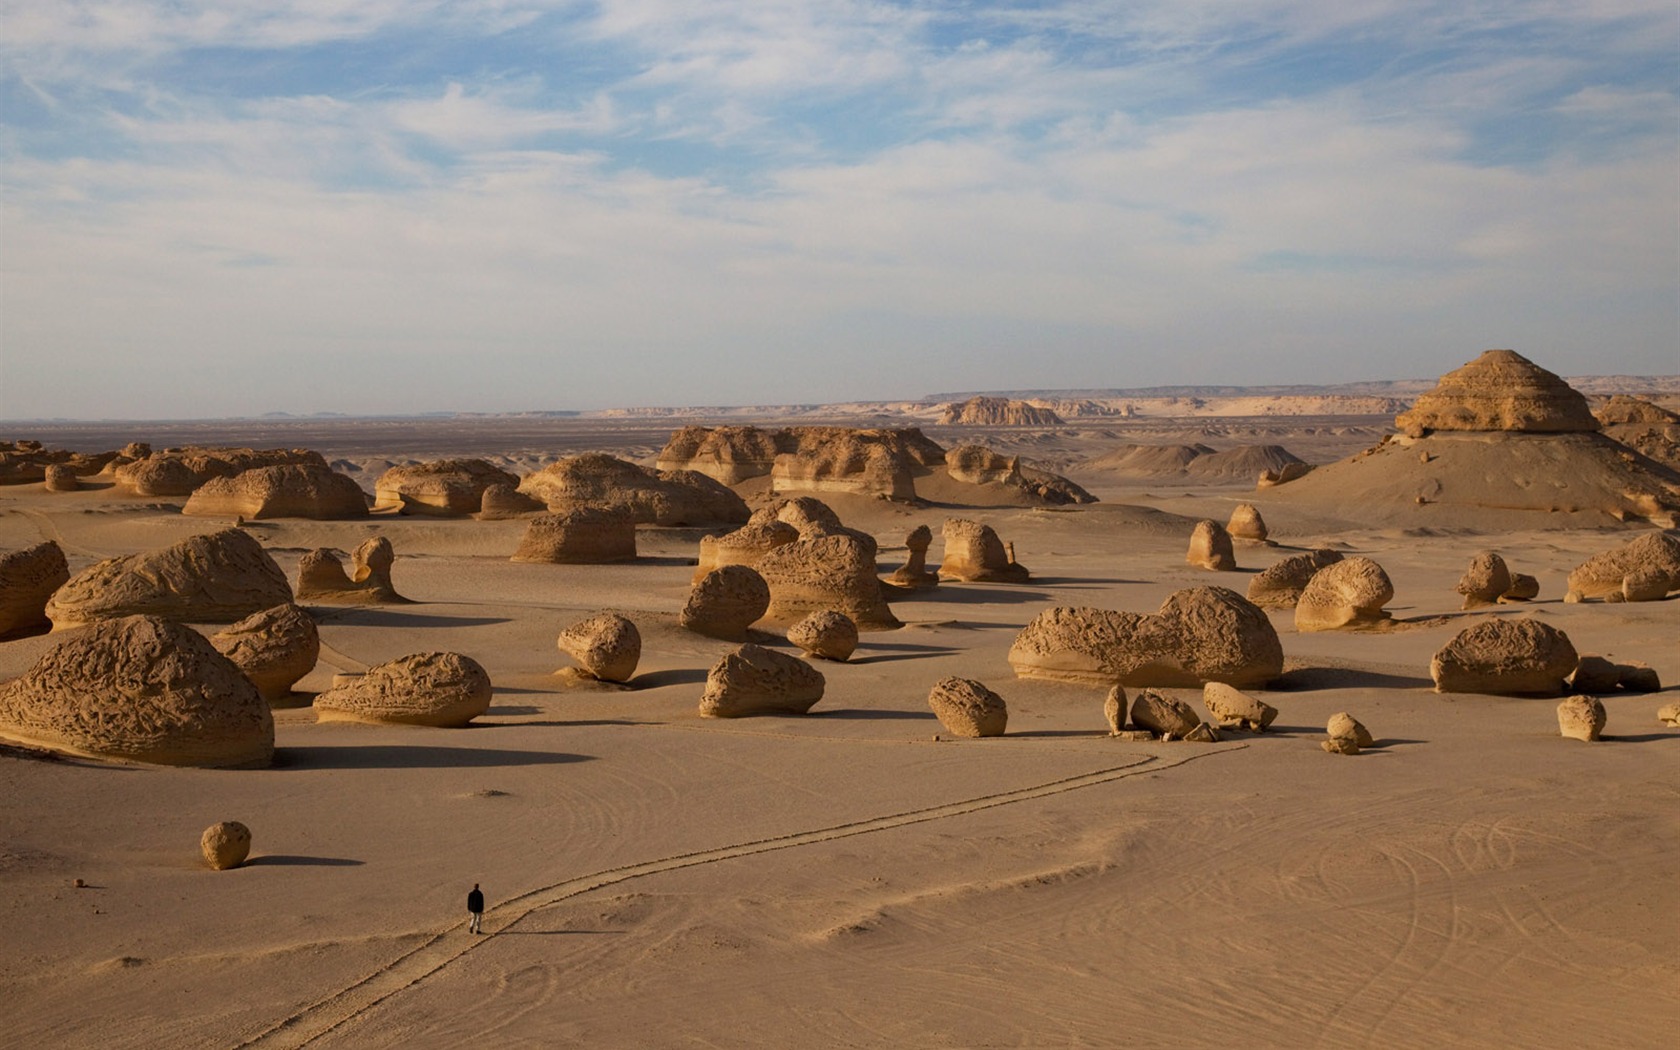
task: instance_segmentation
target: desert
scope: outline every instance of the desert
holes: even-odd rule
[[[1563,378],[1504,350],[1389,396],[1324,391],[1039,396],[1021,391],[866,404],[562,415],[11,424],[0,454],[0,769],[4,1044],[73,1047],[824,1046],[1668,1046],[1680,1020],[1680,735],[1671,713],[1680,670],[1680,474],[1611,432],[1680,407],[1680,377]],[[250,493],[242,472],[351,479],[366,507],[295,500],[204,500],[195,492]],[[477,883],[487,896],[483,935],[469,934],[462,898]],[[534,496],[479,514],[488,485]]]

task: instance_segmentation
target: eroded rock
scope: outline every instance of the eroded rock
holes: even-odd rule
[[[804,660],[748,643],[726,655],[710,670],[705,691],[700,701],[699,712],[703,717],[738,717],[775,714],[804,714],[821,699],[825,684],[824,676]]]
[[[489,709],[493,688],[486,670],[474,660],[456,652],[433,652],[414,653],[371,668],[360,676],[317,695],[314,704],[319,721],[344,721],[460,728]]]
[[[577,661],[585,674],[598,680],[626,683],[634,676],[641,652],[641,637],[636,625],[625,616],[610,612],[602,612],[575,623],[564,629],[558,636],[557,647]]]
[[[949,675],[935,683],[928,697],[929,706],[943,727],[954,736],[974,738],[1004,735],[1007,724],[1007,707],[1003,698],[980,682]]]

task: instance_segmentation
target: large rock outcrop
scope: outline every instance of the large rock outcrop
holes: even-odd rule
[[[635,560],[637,556],[635,522],[622,507],[606,508],[581,507],[559,513],[545,514],[530,519],[520,544],[510,560],[517,562],[568,564],[605,564]]]
[[[1597,598],[1627,597],[1628,582],[1633,581],[1637,593],[1647,593],[1660,588],[1662,596],[1680,588],[1680,538],[1671,533],[1645,533],[1616,548],[1594,556],[1573,570],[1568,577],[1566,601]]]
[[[770,589],[770,602],[764,617],[777,624],[790,624],[814,612],[833,610],[844,614],[864,630],[901,627],[884,598],[872,549],[851,535],[835,534],[808,538],[775,547],[758,560],[756,569]]]
[[[1672,469],[1680,470],[1680,415],[1652,403],[1623,395],[1617,395],[1593,413],[1601,424],[1605,435]]]
[[[708,636],[730,641],[744,641],[752,624],[764,616],[770,605],[771,591],[764,578],[754,569],[744,565],[727,565],[710,571],[691,586],[690,594],[679,616],[679,623],[683,628]]]
[[[1023,401],[991,396],[975,396],[966,401],[950,403],[943,406],[939,421],[941,425],[1029,427],[1063,426],[1064,420],[1052,410]]]
[[[409,514],[447,516],[468,516],[486,510],[483,493],[493,485],[518,486],[519,478],[481,459],[447,459],[389,468],[375,483],[375,509],[393,508]]]
[[[1013,547],[1002,542],[991,526],[967,519],[948,518],[943,525],[944,550],[938,573],[938,579],[968,582],[996,582],[1023,583],[1031,577],[1027,568],[1014,560]]]
[[[805,714],[823,695],[825,680],[822,673],[798,658],[748,643],[725,655],[709,672],[705,691],[699,703],[699,713],[704,717],[739,717],[776,714]]]
[[[210,636],[211,644],[238,667],[257,688],[263,699],[271,705],[283,704],[290,695],[294,684],[314,668],[319,657],[320,645],[318,629],[310,616],[295,604],[286,603],[251,615]]]
[[[1540,621],[1525,617],[1484,619],[1466,628],[1433,656],[1430,669],[1436,692],[1553,696],[1562,693],[1578,661],[1577,651],[1564,632]]]
[[[1003,736],[1007,727],[1007,705],[1002,697],[979,681],[949,675],[934,684],[928,698],[928,704],[943,728],[953,736],[971,738]]]
[[[332,520],[366,517],[369,512],[366,497],[354,480],[327,467],[310,464],[285,464],[251,469],[235,475],[208,479],[191,494],[182,510],[185,515],[207,517],[241,517],[248,519],[296,518]]]
[[[46,609],[49,599],[70,577],[67,561],[62,550],[56,542],[48,540],[31,547],[0,554],[0,639],[12,634],[51,626]]]
[[[652,470],[605,454],[589,453],[560,460],[522,479],[519,490],[545,503],[550,511],[563,512],[584,509],[604,511],[624,517],[633,523],[666,526],[696,526],[745,523],[750,513],[744,501],[726,486],[693,470]]]
[[[1007,457],[981,445],[962,445],[947,451],[945,458],[945,469],[948,476],[958,482],[981,486],[998,486],[1026,496],[1030,502],[1045,505],[1074,505],[1096,503],[1097,498],[1078,485],[1063,476],[1022,464],[1019,456]]]
[[[944,462],[945,451],[914,428],[862,429],[839,427],[796,427],[768,430],[755,427],[689,427],[675,431],[659,455],[657,465],[660,470],[694,469],[730,486],[759,476],[776,475],[775,491],[848,491],[893,497],[912,475],[923,474]],[[793,456],[778,469],[778,457]],[[883,449],[884,459],[868,450]],[[909,495],[893,498],[913,498],[913,482]]]
[[[117,487],[138,496],[189,496],[199,487],[213,478],[234,476],[249,470],[270,466],[299,465],[330,469],[324,458],[318,452],[302,449],[270,449],[188,447],[159,451],[117,467],[115,473]]]
[[[1537,433],[1593,432],[1601,429],[1585,398],[1559,377],[1512,350],[1486,350],[1477,359],[1441,377],[1435,389],[1419,397],[1410,409],[1396,416],[1395,426],[1409,437],[1420,437],[1435,431],[1491,431]]]
[[[1394,596],[1392,583],[1380,565],[1371,559],[1356,556],[1333,562],[1316,572],[1303,590],[1295,606],[1295,626],[1298,631],[1309,632],[1368,626],[1386,621],[1390,616],[1383,608]]]
[[[0,440],[0,485],[22,484],[47,481],[48,468],[56,467],[78,478],[99,473],[117,463],[131,461],[136,455],[149,454],[149,446],[131,445],[123,452],[109,451],[91,454],[78,453],[61,449],[48,449],[39,441],[26,439],[13,441]]]
[[[0,738],[19,744],[100,760],[205,767],[262,767],[272,763],[275,728],[268,705],[251,682],[205,638],[188,627],[153,616],[135,615],[99,622],[46,652],[29,671],[0,690]]]
[[[440,727],[461,727],[488,710],[492,695],[492,682],[482,666],[470,658],[455,652],[426,652],[411,654],[374,667],[316,696],[314,705],[319,720],[418,725]]]
[[[377,536],[363,541],[352,553],[352,571],[347,575],[337,554],[330,549],[320,548],[307,553],[299,560],[299,575],[296,593],[298,599],[335,604],[405,604],[409,601],[397,592],[392,582],[392,568],[394,564],[394,550],[387,537]]]
[[[45,609],[57,630],[106,619],[145,614],[183,622],[228,623],[293,599],[285,576],[258,541],[237,528],[189,538],[164,549],[103,560],[75,575],[56,592]]]
[[[1263,607],[1294,608],[1309,581],[1321,569],[1343,559],[1341,552],[1327,548],[1319,548],[1308,552],[1289,556],[1267,568],[1250,580],[1247,597],[1250,601]]]
[[[1089,608],[1057,607],[1042,612],[1018,634],[1007,658],[1018,676],[1097,684],[1176,687],[1201,686],[1212,680],[1240,687],[1262,684],[1282,673],[1283,655],[1278,635],[1263,611],[1234,592],[1218,587],[1197,587],[1174,592],[1154,615]]]

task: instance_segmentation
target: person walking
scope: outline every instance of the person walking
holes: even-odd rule
[[[484,898],[478,884],[475,883],[472,889],[467,896],[467,909],[470,914],[469,933],[476,934],[481,933],[481,924],[484,907]]]

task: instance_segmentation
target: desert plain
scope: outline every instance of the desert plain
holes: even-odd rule
[[[1661,524],[1578,511],[1288,499],[1247,475],[1150,477],[1085,468],[1122,444],[1281,445],[1312,464],[1352,458],[1394,432],[1394,412],[1253,415],[1151,410],[1044,426],[948,426],[899,412],[730,414],[723,423],[917,426],[945,448],[976,442],[1069,477],[1100,501],[1054,506],[928,484],[915,502],[818,491],[846,525],[875,537],[883,577],[904,561],[909,531],[943,522],[957,516],[990,524],[1032,574],[1024,583],[946,583],[891,599],[900,629],[865,632],[848,662],[818,661],[824,694],[807,715],[719,719],[697,713],[708,670],[735,645],[679,627],[701,538],[728,528],[640,526],[635,561],[607,566],[511,563],[528,520],[391,514],[338,522],[283,518],[242,523],[293,580],[304,552],[387,537],[404,605],[303,604],[320,627],[320,660],[275,717],[275,762],[254,771],[112,764],[9,747],[0,757],[2,1045],[24,1047],[1417,1047],[1671,1047],[1680,1023],[1680,731],[1657,720],[1680,678],[1680,601],[1564,602],[1572,568]],[[1178,589],[1216,584],[1243,593],[1252,575],[1288,555],[1324,546],[1377,561],[1394,583],[1382,629],[1297,632],[1288,609],[1269,610],[1284,652],[1283,673],[1251,692],[1280,711],[1267,732],[1224,731],[1215,744],[1111,737],[1100,686],[1016,677],[1006,656],[1021,627],[1052,605],[1151,612]],[[676,425],[705,419],[592,416],[33,425],[11,436],[87,452],[126,444],[310,447],[367,488],[388,466],[447,457],[484,457],[516,473],[587,450],[650,465]],[[1579,653],[1650,665],[1665,690],[1604,696],[1604,737],[1592,744],[1559,736],[1556,699],[1436,692],[1430,659],[1470,621],[1528,616],[1565,631]],[[0,485],[0,550],[56,540],[75,571],[227,526],[91,476],[73,493]],[[318,721],[308,699],[346,674],[424,649],[463,652],[484,666],[495,687],[490,709],[463,729]],[[580,679],[554,641],[565,626],[607,609],[636,622],[643,655],[628,687]],[[983,681],[1008,702],[1007,733],[956,740],[928,708],[929,687],[949,674]],[[1235,544],[1237,570],[1213,573],[1185,561],[1191,527],[1247,502],[1264,513],[1268,542]],[[1473,555],[1490,549],[1540,584],[1535,600],[1466,611],[1454,587]],[[198,835],[223,819],[252,829],[250,860],[225,872],[204,865]],[[66,631],[0,641],[0,683],[24,675]],[[1321,750],[1327,718],[1344,710],[1366,724],[1378,745],[1346,757]],[[483,936],[468,934],[463,899],[475,882],[488,897]],[[735,487],[752,508],[775,497],[763,477]],[[1200,689],[1163,688],[1199,710]],[[756,640],[797,656],[774,630]]]

